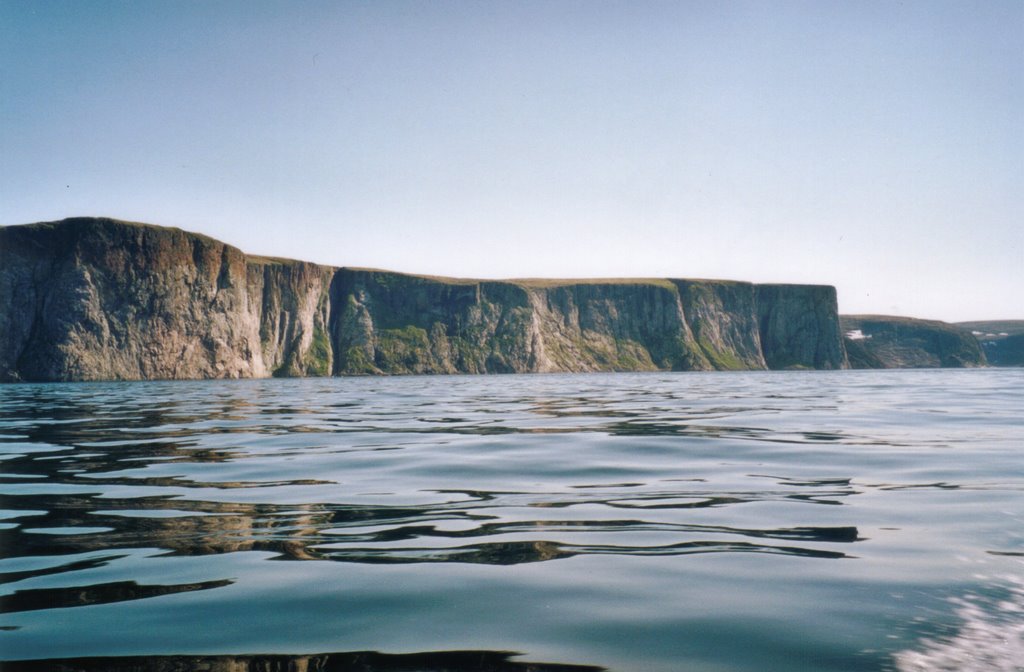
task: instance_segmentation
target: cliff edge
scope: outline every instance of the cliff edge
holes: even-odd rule
[[[378,270],[330,267],[298,261],[251,256],[225,243],[182,230],[101,218],[76,218],[0,229],[0,380],[56,381],[223,378],[357,374],[843,368],[847,363],[833,287],[805,285],[757,285],[743,282],[677,279],[557,280],[471,280],[418,276]]]

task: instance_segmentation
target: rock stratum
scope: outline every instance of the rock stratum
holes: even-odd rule
[[[177,229],[98,218],[76,218],[0,229],[0,381],[58,381],[221,378],[389,374],[844,368],[847,364],[834,287],[677,279],[566,280],[470,280],[418,276],[378,270],[332,267],[291,260],[252,256],[215,239]]]

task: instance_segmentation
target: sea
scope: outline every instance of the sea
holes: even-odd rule
[[[1024,369],[491,375],[4,385],[0,394],[0,670],[462,672],[583,672],[925,670],[1024,670]]]

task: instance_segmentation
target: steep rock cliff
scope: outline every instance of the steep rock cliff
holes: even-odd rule
[[[532,317],[526,292],[510,283],[449,280],[404,275],[383,271],[342,269],[336,274],[334,299],[337,315],[333,331],[338,353],[336,373],[474,373],[532,371],[538,368],[533,358]]]
[[[408,276],[388,272],[342,269],[338,275],[340,316],[337,331],[339,373],[384,372],[413,373],[468,373],[635,370],[707,367],[689,354],[689,339],[675,287],[666,281],[592,282],[530,281],[470,281]]]
[[[261,377],[273,373],[288,375],[328,374],[331,366],[327,329],[327,298],[332,270],[301,262],[247,258],[240,250],[210,238],[173,229],[102,219],[81,219],[0,229],[0,305],[10,307],[0,312],[0,379],[73,380],[211,378]]]
[[[759,317],[758,290],[755,285],[744,282],[675,280],[681,299],[686,318],[699,352],[707,366],[689,368],[740,369],[767,369]],[[842,356],[834,364],[838,367],[842,362]]]
[[[575,281],[521,280],[529,294],[537,322],[543,354],[539,359],[545,365],[538,370],[561,371],[702,370],[711,368],[698,352],[684,314],[678,289],[668,280]]]
[[[258,318],[248,292],[246,260],[239,250],[214,240],[178,230],[130,224],[103,219],[75,220],[0,229],[0,303],[7,307],[0,329],[0,377],[39,380],[76,380],[263,376],[266,372],[260,354]]]
[[[1024,366],[1024,320],[998,320],[955,323],[959,327],[968,329],[979,342],[985,355],[987,362],[992,366],[998,366],[1017,367]]]
[[[860,315],[843,315],[841,319],[850,365],[854,368],[898,368],[973,367],[986,365],[986,358],[977,340],[967,330],[945,322],[890,316]]]
[[[335,300],[340,312],[335,332],[339,351],[337,373],[422,373],[764,369],[770,365],[764,353],[771,353],[775,368],[842,368],[845,364],[832,288],[775,285],[767,298],[760,298],[760,287],[741,282],[678,280],[555,281],[551,280],[477,281],[406,276],[389,272],[341,269]],[[761,301],[778,301],[778,305],[764,306]]]
[[[778,284],[757,286],[757,301],[763,352],[768,367],[772,369],[801,368],[833,369],[847,366],[840,323],[836,308],[837,302],[836,289],[830,286]]]
[[[224,243],[179,230],[105,219],[82,218],[0,229],[0,380],[73,380],[293,376],[380,373],[462,373],[803,368],[840,368],[846,365],[833,287],[696,280],[532,280],[482,281],[414,276],[384,271],[327,267],[298,261],[249,256]]]
[[[276,376],[330,375],[333,370],[333,350],[330,337],[330,292],[335,269],[306,262],[249,257],[247,265],[248,290],[251,303],[258,306],[259,334],[263,368],[269,373]]]

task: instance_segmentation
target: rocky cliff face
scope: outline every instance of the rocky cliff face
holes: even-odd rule
[[[854,368],[902,368],[969,367],[984,366],[987,360],[976,338],[965,329],[943,322],[891,316],[845,316],[841,318],[850,365]]]
[[[104,219],[83,218],[0,229],[0,380],[74,380],[290,376],[383,373],[461,373],[799,368],[842,368],[846,362],[833,288],[821,286],[765,285],[726,281],[658,280],[560,281],[542,280],[483,281],[420,277],[383,271],[336,268],[295,261],[248,256],[232,246],[184,231]]]
[[[688,368],[729,369],[763,369],[769,367],[765,357],[765,347],[769,350],[780,345],[774,342],[775,335],[764,335],[760,320],[759,288],[749,283],[721,281],[674,280],[682,302],[683,314],[696,345],[694,362]],[[842,354],[823,368],[835,368],[835,362],[843,362]]]
[[[786,285],[760,285],[758,289],[757,298],[764,356],[768,367],[773,369],[796,368],[834,368],[833,362],[846,361],[839,319],[836,311],[837,299],[835,288],[828,286]]]
[[[1015,367],[1024,366],[1024,320],[1000,320],[994,321],[960,322],[954,325],[969,330],[979,343],[989,364],[993,366],[1002,366]]]
[[[673,280],[560,281],[550,280],[472,281],[407,276],[381,271],[340,269],[336,277],[333,300],[339,314],[332,333],[338,346],[336,373],[456,373],[751,369],[778,368],[840,368],[846,365],[832,287],[774,286],[762,298],[761,287],[740,282]]]
[[[325,374],[330,372],[330,349],[326,339],[326,314],[331,270],[306,263],[249,258],[237,249],[212,239],[178,230],[99,219],[73,219],[60,222],[0,229],[0,305],[9,306],[0,315],[0,379],[59,380],[262,377],[274,373],[288,375]]]
[[[336,276],[334,302],[338,314],[333,331],[338,354],[336,373],[478,373],[528,371],[537,370],[531,336],[533,321],[526,294],[520,287],[500,282],[449,281],[377,271],[341,269]]]
[[[330,293],[335,269],[305,262],[249,257],[247,263],[248,290],[251,303],[258,306],[259,331],[262,365],[266,372],[276,376],[330,375],[333,370],[333,352],[330,335]]]
[[[68,220],[24,227],[8,227],[0,231],[0,302],[7,307],[0,330],[0,376],[37,380],[67,380],[260,376],[266,373],[261,354],[258,308],[249,294],[246,258],[239,250],[208,238],[176,230],[127,224],[106,220]]]

